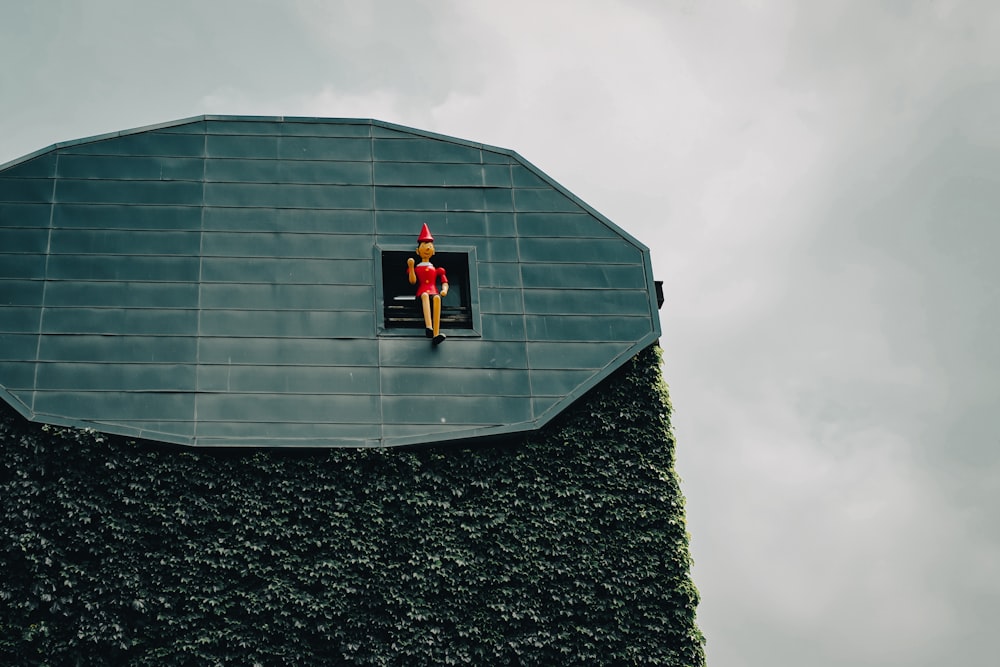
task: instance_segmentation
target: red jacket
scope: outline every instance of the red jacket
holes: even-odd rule
[[[417,298],[426,293],[427,294],[434,295],[438,294],[437,285],[437,279],[440,277],[442,284],[448,284],[445,268],[435,268],[430,262],[423,263],[423,262],[414,267],[417,279]]]

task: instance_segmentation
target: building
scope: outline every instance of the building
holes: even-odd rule
[[[679,482],[674,472],[670,413],[655,348],[660,331],[648,249],[513,152],[375,121],[207,116],[51,146],[0,168],[0,398],[0,562],[0,664],[248,665],[659,664],[675,667],[705,664]],[[434,262],[447,270],[449,290],[441,309],[443,344],[429,341],[406,267],[425,223],[435,238]]]
[[[31,420],[191,445],[394,446],[469,439],[537,429],[660,335],[649,250],[514,152],[377,121],[207,116],[55,145],[2,167],[0,178],[0,396]],[[436,263],[447,268],[451,292],[443,303],[444,346],[429,347],[405,270],[423,223],[436,236]]]

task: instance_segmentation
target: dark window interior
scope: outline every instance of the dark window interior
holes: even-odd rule
[[[382,278],[385,328],[408,329],[425,329],[421,306],[415,295],[417,286],[408,283],[407,259],[413,257],[416,263],[420,261],[415,252],[384,250],[382,254]],[[441,329],[473,329],[469,273],[469,255],[463,252],[436,252],[431,260],[434,265],[445,269],[449,285],[448,295],[442,299]]]

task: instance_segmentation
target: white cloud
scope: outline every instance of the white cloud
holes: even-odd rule
[[[677,410],[679,470],[684,477],[710,665],[860,665],[987,664],[996,652],[989,625],[1000,594],[1000,536],[992,513],[1000,499],[997,469],[997,295],[996,169],[1000,11],[982,2],[881,3],[508,1],[503,3],[411,2],[183,3],[147,15],[130,4],[131,41],[112,40],[124,14],[88,7],[86,44],[62,18],[59,30],[15,29],[27,10],[0,10],[1,49],[25,68],[8,68],[0,98],[0,161],[67,139],[203,113],[376,118],[515,150],[652,248],[656,277],[665,281],[665,371]],[[104,89],[90,85],[93,73],[108,74]]]
[[[756,632],[774,633],[771,646],[763,642],[741,646],[738,664],[761,664],[773,650],[778,637],[789,636],[814,648],[810,664],[879,664],[878,655],[889,664],[919,664],[922,655],[960,630],[957,613],[949,603],[950,592],[934,581],[949,567],[948,545],[966,539],[962,526],[947,523],[946,500],[937,484],[922,469],[911,444],[892,431],[877,426],[859,430],[835,421],[822,425],[803,418],[777,394],[752,404],[733,403],[723,394],[715,398],[716,413],[727,417],[725,423],[699,424],[681,443],[691,448],[684,459],[697,461],[692,467],[712,466],[715,491],[705,506],[691,505],[698,581],[709,602],[702,615],[723,630],[742,624]],[[714,658],[728,663],[733,647],[726,643]],[[712,451],[703,451],[703,443],[714,443]]]

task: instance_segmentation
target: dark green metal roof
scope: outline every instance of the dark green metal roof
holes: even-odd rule
[[[29,419],[184,444],[278,446],[368,446],[413,444],[482,437],[538,428],[642,348],[656,340],[660,332],[648,249],[512,151],[373,120],[205,116],[55,145],[0,167],[0,395]],[[439,253],[469,258],[474,322],[433,348],[420,331],[384,328],[381,252],[413,248],[422,223],[430,225]]]

